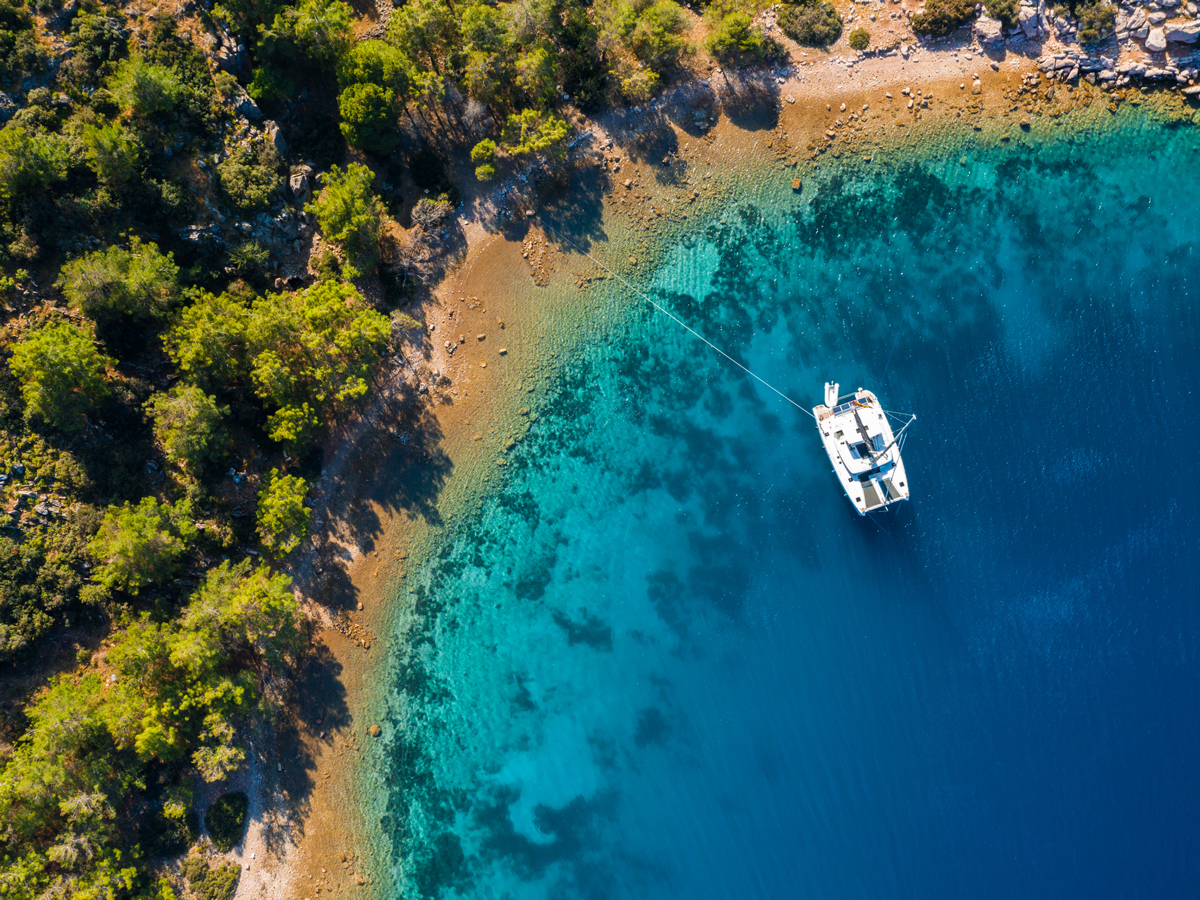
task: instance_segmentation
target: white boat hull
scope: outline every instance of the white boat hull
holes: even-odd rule
[[[813,408],[813,414],[826,451],[843,490],[859,515],[885,509],[909,498],[909,486],[899,446],[886,413],[873,393],[861,388],[851,394],[838,397],[836,384],[826,384],[825,404]]]

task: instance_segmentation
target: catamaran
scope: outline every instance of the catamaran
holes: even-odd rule
[[[888,416],[873,392],[861,388],[850,394],[840,396],[838,383],[825,383],[824,403],[812,409],[824,445],[841,485],[859,515],[887,508],[909,498],[909,488],[901,453],[903,433],[915,419],[915,414],[894,435]]]

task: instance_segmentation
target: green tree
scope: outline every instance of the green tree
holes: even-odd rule
[[[299,4],[285,8],[275,16],[270,28],[262,28],[262,52],[276,64],[311,65],[321,71],[334,71],[339,61],[351,46],[353,14],[349,6],[340,0],[303,0]]]
[[[433,72],[441,76],[447,58],[459,45],[458,16],[445,0],[411,0],[395,10],[389,23],[388,40],[408,58],[419,62]]]
[[[543,44],[534,47],[518,57],[515,65],[517,85],[530,101],[539,106],[549,106],[557,97],[558,66],[550,48]]]
[[[88,550],[98,565],[92,577],[108,589],[119,589],[135,595],[148,584],[162,581],[173,575],[182,556],[197,532],[190,518],[191,510],[186,503],[175,504],[159,503],[154,497],[147,497],[135,506],[127,503],[119,507],[109,507],[97,533],[89,543]]]
[[[266,209],[282,184],[282,162],[273,142],[262,136],[238,145],[228,157],[218,165],[217,172],[222,195],[238,210],[249,213]]]
[[[121,187],[135,177],[141,148],[137,138],[119,122],[101,126],[89,125],[83,131],[81,137],[89,164],[101,182],[111,187]]]
[[[171,253],[163,255],[155,243],[142,243],[135,238],[128,249],[114,246],[71,260],[63,266],[57,283],[67,300],[93,319],[109,316],[153,317],[163,315],[177,293],[178,268]]]
[[[359,83],[351,85],[342,91],[338,99],[339,112],[342,118],[340,129],[351,146],[370,152],[382,154],[389,152],[398,144],[399,136],[395,112],[395,95],[392,90],[372,83]]]
[[[750,15],[743,11],[732,11],[720,18],[706,41],[706,47],[711,54],[724,64],[761,61],[765,54],[764,38],[762,32],[753,26],[753,21]]]
[[[317,218],[321,233],[328,239],[341,245],[352,270],[347,273],[351,277],[374,268],[378,260],[384,208],[370,188],[374,177],[369,167],[352,162],[344,171],[336,165],[325,175],[323,192],[307,207]]]
[[[866,28],[860,27],[851,31],[848,37],[849,46],[856,51],[863,51],[869,46],[870,40],[870,33]]]
[[[410,91],[412,62],[397,48],[381,40],[365,40],[355,45],[340,62],[338,70],[339,85],[344,89],[357,84],[372,84],[392,91],[397,99],[402,101]]]
[[[155,394],[145,406],[153,421],[155,435],[170,462],[196,474],[219,447],[221,418],[228,413],[228,408],[219,406],[215,399],[198,387],[187,385],[177,385],[167,392]]]
[[[189,295],[192,302],[181,311],[177,320],[164,335],[163,340],[167,353],[184,374],[216,389],[229,389],[245,376],[248,370],[246,331],[253,292],[233,290],[217,295],[201,290],[194,290]]]
[[[460,32],[464,49],[471,52],[495,53],[503,49],[505,42],[505,27],[500,13],[497,9],[482,2],[469,4],[462,12],[460,23]]]
[[[503,132],[503,140],[506,151],[516,156],[545,152],[554,157],[561,156],[565,151],[564,143],[570,132],[570,125],[549,113],[530,109],[509,116]]]
[[[82,427],[85,413],[94,402],[108,393],[104,370],[114,362],[97,351],[90,331],[66,322],[56,322],[44,326],[25,335],[13,348],[10,368],[21,384],[21,393],[26,405],[26,416],[38,416],[52,426],[68,431]]]
[[[272,294],[255,302],[247,329],[248,346],[253,361],[251,375],[258,396],[275,409],[267,423],[273,440],[303,445],[322,421],[347,409],[369,391],[368,375],[391,331],[388,317],[368,308],[353,284],[329,280],[319,282],[300,293]]]
[[[172,111],[183,95],[183,84],[178,74],[171,68],[150,63],[139,56],[121,61],[109,83],[109,90],[114,100],[126,114],[139,118],[155,117]]]
[[[1006,28],[1015,28],[1019,23],[1019,0],[986,0],[985,5],[988,15],[1002,22]]]
[[[277,558],[285,556],[299,547],[309,528],[311,512],[303,503],[309,487],[304,479],[294,476],[280,475],[278,469],[273,469],[258,496],[258,533],[261,541],[268,553]]]
[[[27,128],[15,122],[10,122],[0,132],[0,196],[7,200],[37,195],[66,178],[70,155],[67,144],[59,135],[36,129]]]

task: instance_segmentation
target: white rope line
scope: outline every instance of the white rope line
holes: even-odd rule
[[[543,226],[599,267],[611,275],[630,290],[716,352],[786,401],[814,419],[816,418],[810,410],[802,406],[780,390],[745,366],[652,299],[620,275],[603,264],[543,220],[539,215],[539,220]]]

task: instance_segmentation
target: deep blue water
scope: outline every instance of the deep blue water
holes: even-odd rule
[[[819,402],[825,379],[874,389],[889,408],[918,414],[905,453],[914,500],[878,522],[856,516],[833,478],[812,423],[627,293],[613,290],[604,329],[536,397],[528,433],[512,450],[483,512],[452,528],[416,580],[417,614],[397,622],[395,662],[381,816],[397,894],[500,898],[1190,897],[1200,895],[1200,479],[1200,313],[1200,127],[1167,128],[1128,113],[1104,133],[982,149],[960,146],[887,168],[823,169],[797,198],[751,180],[717,217],[674,244],[648,283],[663,303],[806,406]]]

